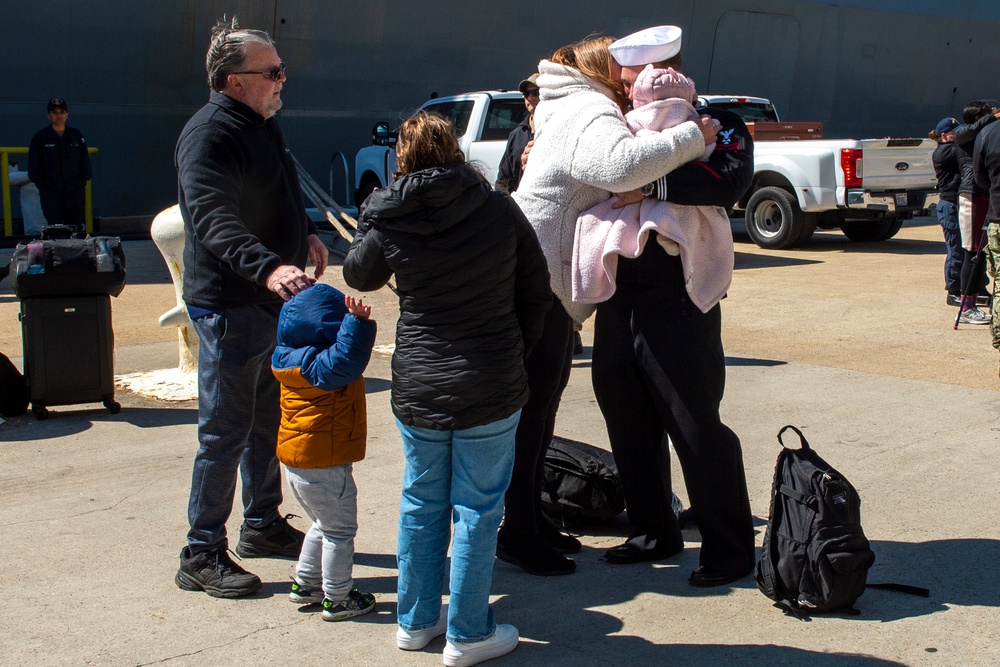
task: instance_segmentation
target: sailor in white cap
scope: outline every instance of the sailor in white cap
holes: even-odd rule
[[[678,26],[666,25],[648,28],[619,39],[609,46],[610,53],[618,65],[622,67],[622,80],[628,94],[637,76],[647,65],[652,64],[656,67],[663,68],[671,67],[677,71],[681,71],[681,57],[682,31]]]
[[[667,25],[653,27],[642,30],[617,40],[608,47],[612,55],[621,66],[644,66],[650,63],[656,63],[670,59],[680,52],[682,41],[682,30],[676,26]]]
[[[705,314],[689,302],[681,259],[667,254],[658,243],[648,243],[636,259],[618,258],[616,293],[598,305],[594,329],[592,376],[595,394],[606,423],[609,439],[625,493],[632,533],[624,543],[606,550],[605,561],[622,564],[660,560],[679,554],[685,547],[678,520],[671,510],[671,476],[666,434],[672,443],[684,475],[690,503],[701,533],[699,565],[688,579],[693,586],[720,586],[747,576],[755,564],[754,533],[739,437],[722,422],[719,411],[726,382],[719,304]],[[731,111],[707,108],[699,111],[711,118],[719,129],[716,148],[707,161],[684,164],[641,190],[642,194],[678,204],[730,208],[741,199],[753,176],[753,144],[745,124]],[[681,30],[674,26],[659,26],[634,33],[609,45],[627,90],[647,64],[680,71]]]

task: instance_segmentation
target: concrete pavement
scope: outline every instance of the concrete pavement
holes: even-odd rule
[[[685,552],[667,562],[626,566],[606,564],[599,556],[629,531],[624,520],[583,532],[577,572],[567,577],[539,578],[497,561],[493,588],[497,620],[518,626],[522,640],[516,652],[488,664],[569,666],[592,665],[991,665],[1000,662],[996,636],[1000,620],[1000,525],[996,512],[1000,392],[744,353],[730,346],[724,419],[741,436],[759,542],[765,525],[779,427],[790,422],[802,427],[813,446],[855,484],[863,500],[864,526],[877,557],[868,581],[893,581],[929,587],[930,599],[871,589],[859,601],[860,617],[818,617],[808,623],[789,618],[771,606],[750,578],[719,589],[694,589],[686,581],[697,562],[698,531],[687,531]],[[395,649],[395,535],[402,464],[399,440],[388,404],[389,358],[376,356],[366,374],[369,406],[368,458],[354,467],[360,495],[355,578],[378,598],[376,613],[341,623],[324,623],[317,613],[304,613],[286,599],[293,562],[267,559],[242,562],[266,582],[260,594],[250,599],[222,600],[180,590],[172,583],[187,526],[185,511],[195,442],[196,404],[162,404],[120,391],[123,412],[112,416],[95,405],[56,407],[48,421],[17,417],[0,426],[0,524],[5,545],[0,556],[0,665],[308,665],[313,664],[440,665],[443,639],[409,654]],[[173,333],[150,330],[148,320],[172,306],[173,292],[150,242],[129,242],[130,285],[115,304],[117,374],[175,366],[177,349]],[[559,413],[557,433],[607,447],[603,423],[591,391],[588,353],[577,361]],[[0,290],[0,349],[14,358],[10,318],[17,300]],[[374,296],[381,342],[391,341],[395,297],[384,292]],[[289,492],[283,510],[302,515]],[[239,512],[229,522],[230,535],[238,534]],[[675,489],[686,499],[675,462]],[[339,285],[336,266],[326,280]],[[740,308],[734,296],[724,307]]]

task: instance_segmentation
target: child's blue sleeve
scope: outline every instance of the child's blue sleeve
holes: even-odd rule
[[[348,313],[344,318],[334,345],[318,353],[307,367],[301,368],[302,376],[316,387],[331,391],[339,389],[355,381],[361,377],[370,360],[377,331],[376,322],[369,320],[362,320]]]

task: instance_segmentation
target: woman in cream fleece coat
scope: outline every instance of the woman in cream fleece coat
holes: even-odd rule
[[[710,122],[687,122],[652,136],[635,137],[626,125],[622,110],[627,102],[620,80],[620,71],[606,47],[614,40],[602,36],[562,48],[539,64],[541,99],[535,113],[536,134],[530,158],[520,184],[513,196],[535,230],[547,261],[554,295],[542,339],[525,361],[531,394],[518,426],[514,472],[507,494],[504,524],[500,531],[497,556],[538,575],[568,574],[575,569],[575,563],[561,554],[576,552],[581,547],[577,539],[562,534],[543,518],[538,504],[542,460],[552,438],[557,408],[571,370],[574,321],[582,323],[593,311],[593,306],[572,303],[572,258],[576,221],[580,213],[615,193],[635,190],[703,154],[706,145],[715,141],[716,135]]]

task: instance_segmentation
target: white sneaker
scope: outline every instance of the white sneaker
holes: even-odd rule
[[[403,650],[418,650],[427,646],[433,639],[446,633],[447,629],[448,609],[448,605],[442,605],[438,621],[434,626],[420,630],[416,630],[408,631],[401,627],[397,627],[396,638],[397,647]]]
[[[975,307],[964,310],[961,314],[959,320],[961,323],[968,324],[974,324],[985,325],[990,323],[990,317],[988,314],[976,307]]]
[[[443,653],[443,664],[449,667],[464,667],[477,664],[484,661],[510,653],[517,647],[519,636],[518,631],[513,625],[505,624],[497,624],[494,634],[486,640],[472,643],[455,643],[448,641]]]

